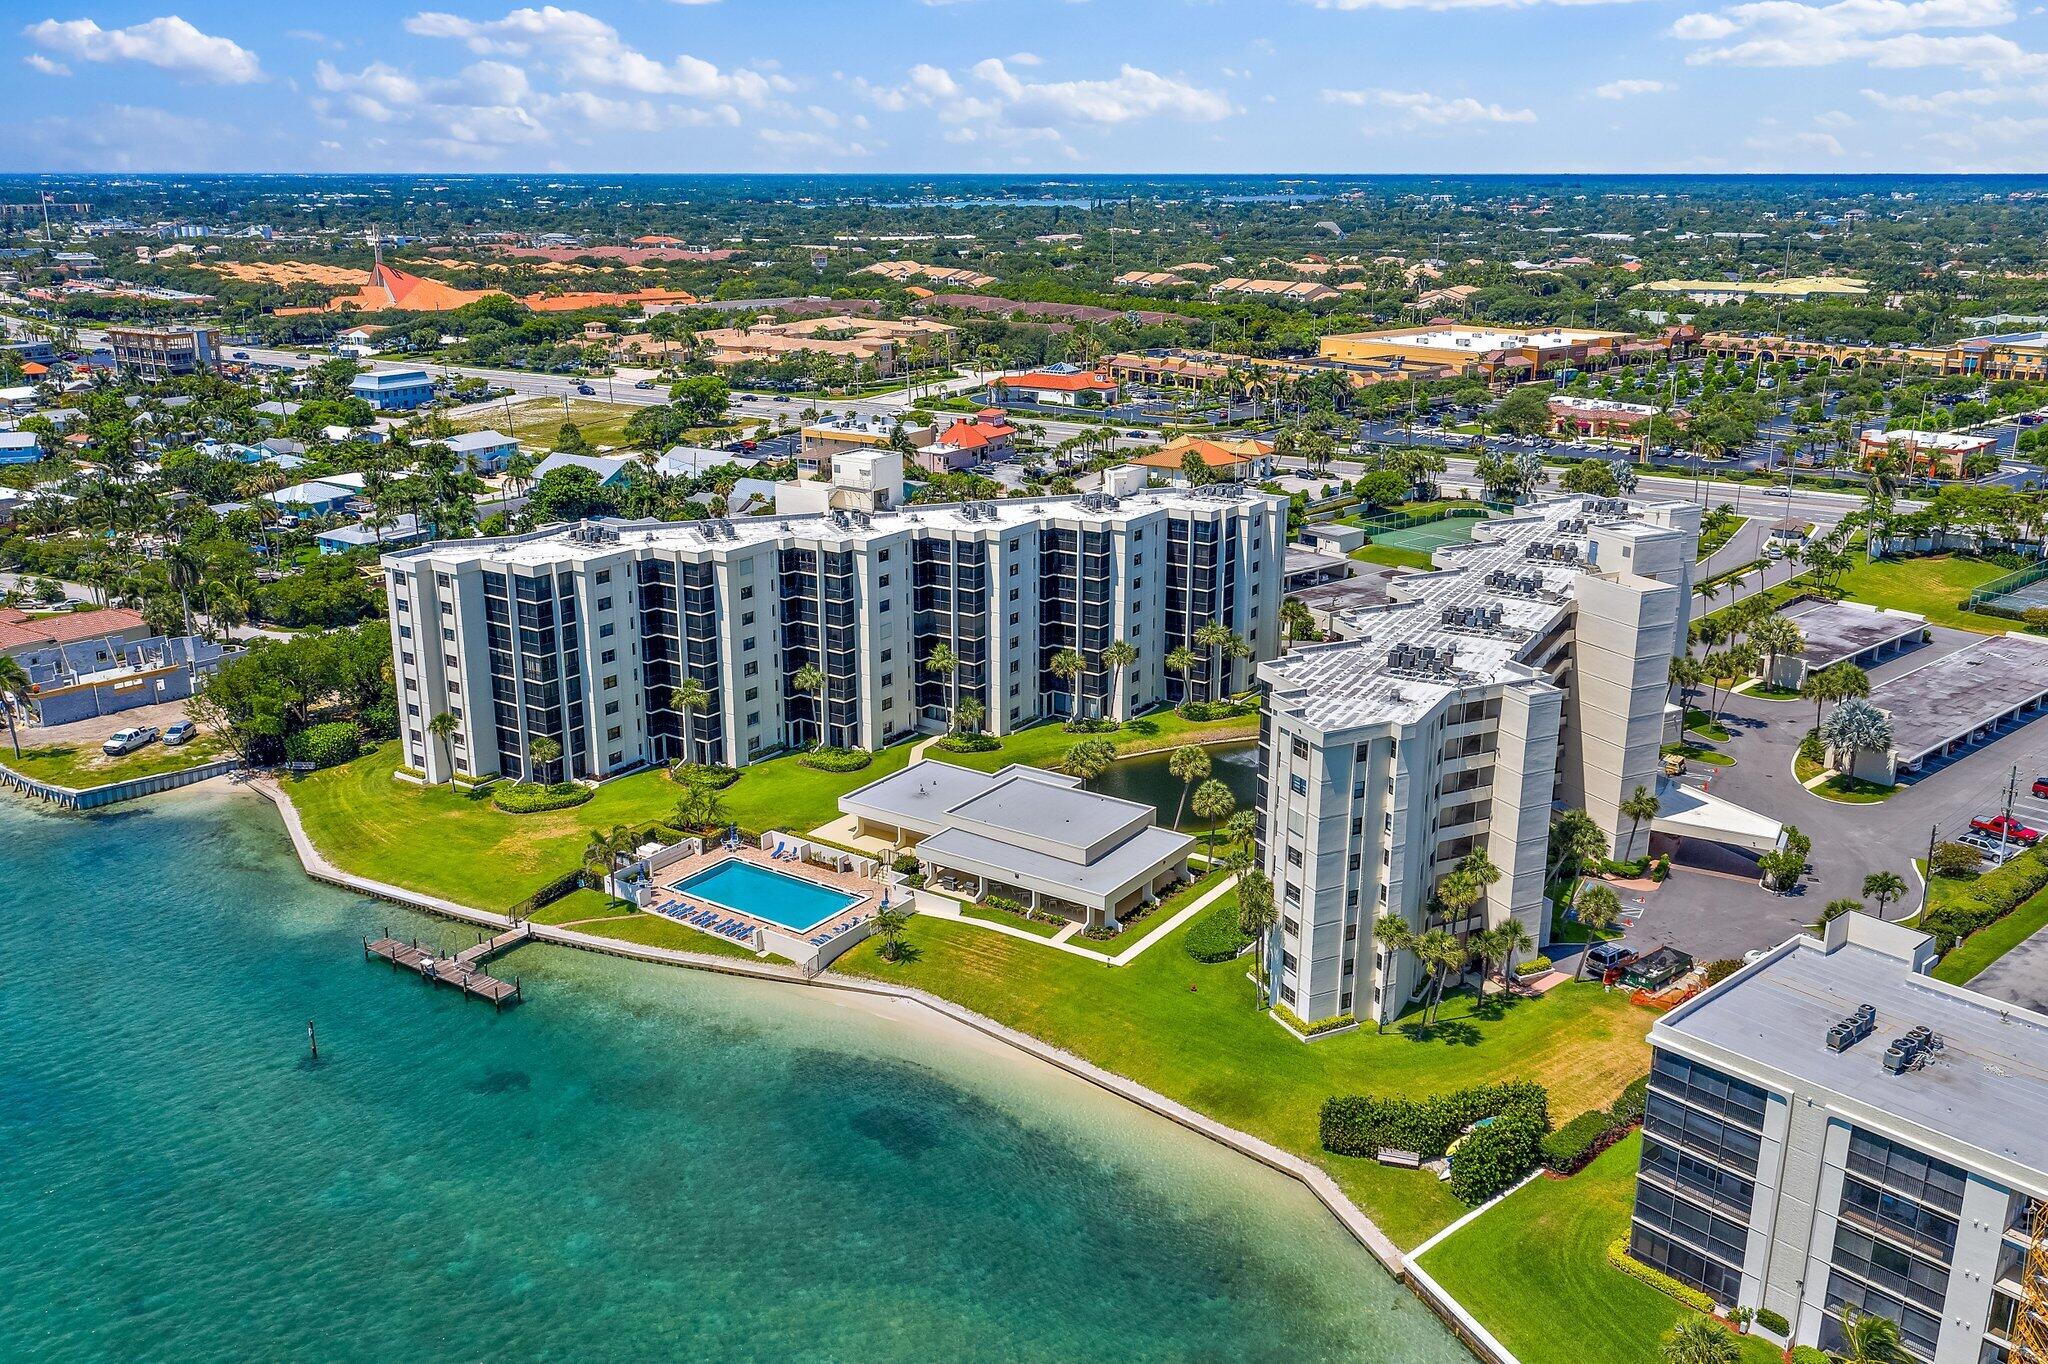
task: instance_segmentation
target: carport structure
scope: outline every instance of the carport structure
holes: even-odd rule
[[[1919,643],[1925,636],[1927,621],[1923,615],[1849,602],[1820,604],[1781,613],[1799,627],[1805,642],[1802,655],[1780,655],[1766,683],[1785,690],[1797,690],[1809,675],[1845,661],[1866,669]]]
[[[1872,780],[1893,781],[1898,770],[1918,771],[1924,764],[1994,736],[2001,727],[2036,716],[2048,702],[2048,639],[2016,633],[1994,637],[1881,682],[1867,699],[1891,718],[1892,747],[1887,764],[1893,771],[1876,774],[1859,770],[1854,775]]]

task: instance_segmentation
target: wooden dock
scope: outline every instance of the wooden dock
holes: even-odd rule
[[[485,999],[501,1010],[505,1004],[523,1002],[523,991],[517,979],[509,982],[489,975],[480,968],[491,957],[529,939],[533,933],[529,924],[521,923],[452,956],[439,956],[432,948],[424,948],[415,940],[403,941],[387,936],[363,941],[365,960],[383,959],[395,969],[401,966],[414,971],[432,983],[457,986],[465,996]]]

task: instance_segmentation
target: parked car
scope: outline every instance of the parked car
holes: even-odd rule
[[[2048,799],[2048,776],[2037,776],[2033,781],[2031,791],[2032,795],[2037,798]]]
[[[198,730],[196,724],[186,718],[171,723],[163,732],[162,741],[166,747],[176,747],[188,742],[197,736]]]
[[[134,751],[157,739],[159,735],[158,728],[151,726],[137,726],[120,730],[109,736],[102,745],[103,752],[111,756],[120,756]]]
[[[2040,839],[2040,832],[2005,814],[1988,818],[1978,818],[1971,821],[1971,829],[1995,838],[1999,837],[2031,845]]]
[[[1586,951],[1584,959],[1588,975],[1603,976],[1609,971],[1622,969],[1634,962],[1637,955],[1633,950],[1620,943],[1612,942],[1596,943]]]

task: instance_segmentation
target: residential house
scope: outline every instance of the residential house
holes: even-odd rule
[[[17,465],[37,462],[45,456],[41,435],[31,432],[5,431],[0,433],[0,465]]]
[[[586,469],[595,475],[600,487],[620,487],[627,481],[630,469],[638,463],[631,456],[598,456],[556,452],[550,454],[535,467],[533,478],[537,482],[556,470],[571,468]]]
[[[429,538],[430,528],[410,513],[395,516],[389,523],[375,526],[365,522],[323,531],[316,536],[315,543],[320,555],[333,555],[366,548],[385,547],[395,548],[419,543]]]
[[[380,411],[411,410],[428,404],[434,397],[434,384],[431,375],[425,369],[408,368],[371,371],[357,375],[350,384],[352,395],[362,399]]]

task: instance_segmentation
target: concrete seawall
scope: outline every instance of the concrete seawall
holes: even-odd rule
[[[1389,1273],[1412,1289],[1479,1358],[1493,1364],[1518,1363],[1486,1333],[1441,1290],[1417,1281],[1400,1249],[1341,1189],[1326,1171],[1293,1153],[1221,1123],[1181,1103],[1053,1045],[922,990],[864,978],[823,973],[808,975],[796,967],[681,951],[600,937],[557,926],[532,924],[531,937],[536,941],[653,963],[905,1001],[999,1041],[1136,1104],[1296,1180],[1305,1187]],[[496,930],[512,927],[511,917],[353,875],[333,866],[312,843],[288,794],[270,777],[248,783],[276,806],[306,874],[318,881],[435,915]]]
[[[88,788],[76,789],[28,777],[0,763],[0,784],[25,794],[76,810],[95,809],[148,795],[177,789],[235,771],[241,765],[238,758],[225,758],[183,769]]]

